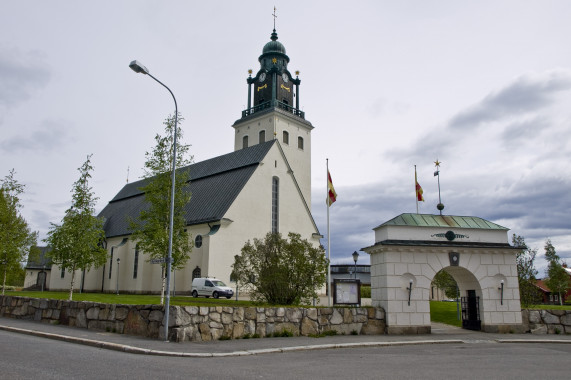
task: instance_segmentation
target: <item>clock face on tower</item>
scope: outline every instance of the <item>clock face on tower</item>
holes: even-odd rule
[[[283,81],[286,83],[289,81],[289,78],[287,74],[285,73],[283,73],[282,76]]]
[[[266,78],[266,73],[261,73],[259,79],[260,82],[264,82]]]

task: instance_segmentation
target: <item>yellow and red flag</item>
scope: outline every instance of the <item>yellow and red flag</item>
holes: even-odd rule
[[[423,190],[417,180],[416,167],[415,169],[415,186],[417,201],[425,201],[423,197]]]
[[[331,206],[336,200],[337,195],[333,186],[331,177],[328,169],[327,173],[328,177],[328,185],[327,183],[328,189],[328,193],[327,202],[328,206]]]

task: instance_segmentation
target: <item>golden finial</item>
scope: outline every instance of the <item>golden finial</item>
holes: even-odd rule
[[[440,166],[441,162],[439,162],[438,158],[434,163],[437,168]]]
[[[301,71],[297,70],[295,72],[296,76],[299,76],[300,72]]]
[[[253,70],[252,69],[248,69],[248,73],[250,76],[253,72]]]

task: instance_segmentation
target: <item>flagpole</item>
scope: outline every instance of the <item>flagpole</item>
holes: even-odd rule
[[[332,306],[331,299],[331,291],[332,293],[330,277],[331,279],[330,264],[331,260],[330,259],[330,233],[329,210],[330,206],[329,191],[329,186],[328,182],[326,186],[327,214],[327,256],[328,260],[327,277],[327,284],[328,306]],[[326,158],[326,180],[329,181],[328,158]]]
[[[415,173],[415,191],[416,207],[416,211],[417,215],[419,213],[418,204],[418,192],[417,185],[418,181],[417,180],[417,176],[416,165],[414,165]]]

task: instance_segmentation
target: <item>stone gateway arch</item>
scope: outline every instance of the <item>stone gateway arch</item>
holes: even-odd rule
[[[462,302],[462,323],[464,328],[492,332],[523,332],[516,260],[517,249],[508,243],[507,228],[477,217],[450,216],[419,214],[402,214],[375,228],[375,245],[361,249],[370,255],[371,267],[371,294],[373,306],[380,306],[385,310],[387,334],[406,334],[431,333],[429,294],[433,277],[441,270],[448,272],[457,282]]]

